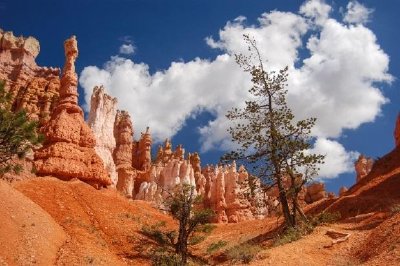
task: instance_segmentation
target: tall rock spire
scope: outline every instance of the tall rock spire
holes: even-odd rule
[[[64,45],[66,60],[61,80],[60,97],[59,103],[55,108],[49,121],[43,128],[46,139],[42,148],[35,152],[35,164],[38,175],[50,175],[65,180],[77,178],[96,187],[107,186],[111,184],[110,178],[100,158],[95,151],[95,139],[91,130],[84,120],[82,109],[78,106],[77,77],[74,64],[78,54],[77,43],[75,36],[73,36],[65,41]]]

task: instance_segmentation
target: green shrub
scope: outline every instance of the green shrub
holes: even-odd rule
[[[165,226],[165,222],[161,222],[150,226],[148,225],[144,225],[141,230],[141,233],[150,238],[156,241],[157,243],[161,245],[165,245],[170,243],[170,238],[174,236],[172,232],[165,232],[159,229],[164,226]]]
[[[212,232],[217,226],[213,224],[205,223],[207,224],[202,224],[197,227],[195,231],[198,232],[200,232],[208,234]]]
[[[157,266],[177,266],[182,265],[180,256],[174,253],[166,251],[157,251],[152,254],[152,265]]]
[[[208,246],[207,251],[207,253],[212,253],[227,245],[227,242],[225,241],[219,240],[218,242],[212,243]]]
[[[228,250],[226,254],[228,258],[232,261],[241,262],[246,264],[253,260],[256,255],[262,250],[260,246],[245,243],[238,246],[236,246]]]
[[[400,204],[394,204],[396,205],[392,205],[390,209],[392,214],[395,214],[400,213]]]
[[[314,216],[311,220],[311,223],[314,227],[319,225],[322,224],[328,224],[333,223],[337,221],[341,218],[341,216],[340,212],[335,212],[331,213],[327,212],[323,212],[321,213],[315,217]]]
[[[273,245],[276,246],[287,244],[300,239],[303,235],[302,231],[300,228],[296,228],[290,227],[289,228],[285,230],[282,234],[278,235]]]

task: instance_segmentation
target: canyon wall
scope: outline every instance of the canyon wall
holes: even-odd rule
[[[5,32],[0,29],[0,80],[6,81],[6,91],[12,92],[13,100],[12,107],[14,111],[25,109],[31,118],[40,121],[40,125],[43,125],[50,120],[50,116],[58,102],[60,83],[60,69],[51,67],[40,67],[36,64],[35,60],[39,53],[40,49],[39,41],[32,37],[15,37],[12,32]]]

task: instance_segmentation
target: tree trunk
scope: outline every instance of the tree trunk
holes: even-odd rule
[[[279,200],[281,204],[282,208],[282,210],[285,220],[286,225],[290,227],[294,227],[294,222],[291,215],[288,202],[286,195],[285,190],[283,186],[281,181],[282,181],[280,176],[278,177],[277,178],[277,183],[279,191]]]

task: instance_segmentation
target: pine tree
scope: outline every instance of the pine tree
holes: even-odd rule
[[[202,205],[202,198],[195,195],[195,187],[185,184],[181,185],[183,186],[177,186],[173,194],[168,203],[170,211],[173,217],[179,221],[178,237],[175,246],[175,252],[181,256],[181,265],[187,265],[188,247],[189,239],[198,227],[199,225],[207,223],[214,213],[209,209],[204,209]]]
[[[245,102],[245,108],[235,108],[228,112],[227,118],[234,122],[234,126],[228,130],[234,142],[239,143],[239,148],[223,156],[222,161],[240,160],[251,166],[254,174],[271,186],[277,186],[279,193],[279,199],[287,227],[292,227],[296,226],[296,214],[300,214],[304,219],[305,217],[297,201],[298,195],[305,183],[318,173],[318,164],[323,163],[324,156],[319,154],[313,154],[309,152],[313,139],[310,134],[317,119],[312,118],[296,121],[291,109],[287,105],[286,99],[287,93],[286,85],[288,74],[288,66],[278,72],[267,72],[264,67],[263,61],[255,40],[244,34],[244,39],[248,47],[249,55],[239,54],[235,55],[236,62],[245,72],[249,72],[251,76],[252,86],[249,90],[252,98]]]
[[[36,145],[43,141],[43,136],[37,133],[37,127],[38,123],[35,121],[30,121],[27,116],[26,112],[22,110],[15,112],[11,112],[12,99],[11,94],[5,91],[5,83],[0,81],[0,177],[2,177],[6,172],[13,171],[17,173],[22,170],[21,165],[16,162],[16,158],[23,158],[29,150],[30,150]]]

